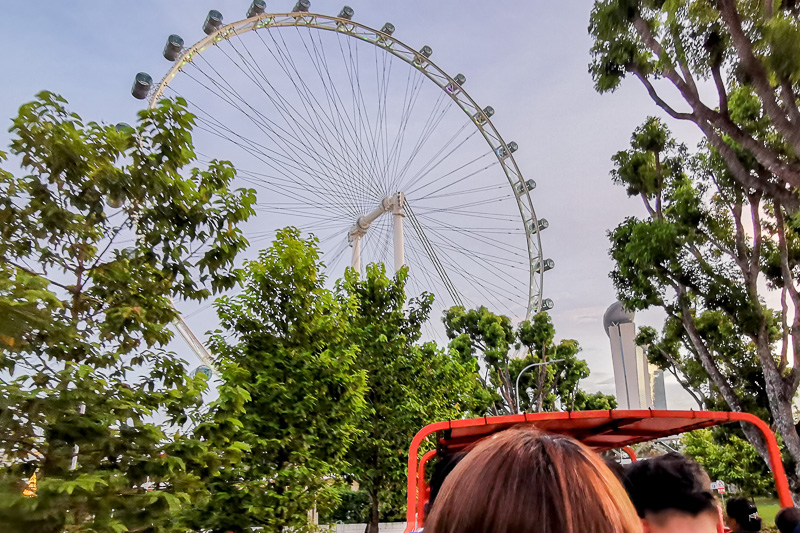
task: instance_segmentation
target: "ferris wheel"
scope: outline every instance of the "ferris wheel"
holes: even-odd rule
[[[236,185],[257,190],[256,216],[242,228],[253,249],[264,248],[280,227],[293,226],[318,237],[329,279],[338,279],[349,266],[361,272],[367,263],[384,262],[390,271],[408,265],[410,275],[407,290],[412,293],[430,292],[435,295],[432,321],[425,327],[429,337],[442,338],[441,314],[452,305],[474,307],[481,304],[520,320],[553,307],[553,302],[542,295],[544,273],[555,265],[542,255],[541,232],[548,227],[548,220],[537,218],[531,197],[536,182],[524,179],[514,159],[517,143],[504,141],[492,123],[493,107],[480,107],[466,91],[464,74],[449,76],[431,60],[433,49],[427,45],[414,50],[394,37],[395,27],[387,22],[378,30],[353,21],[354,10],[346,5],[336,17],[311,13],[309,0],[299,0],[289,13],[266,13],[264,0],[253,0],[244,19],[226,25],[220,12],[211,10],[203,23],[204,38],[189,47],[179,35],[169,35],[162,54],[173,65],[158,83],[144,71],[136,75],[131,94],[154,107],[160,98],[181,96],[197,119],[193,139],[199,159],[229,159],[237,171]],[[201,357],[204,349],[191,330],[209,329],[207,308],[184,308],[179,302],[179,330]]]

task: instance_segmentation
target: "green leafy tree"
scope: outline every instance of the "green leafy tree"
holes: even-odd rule
[[[339,496],[333,476],[343,471],[346,454],[355,436],[364,406],[365,372],[356,368],[357,347],[349,333],[348,316],[354,312],[350,301],[337,299],[325,286],[316,238],[302,239],[296,228],[279,231],[271,247],[246,264],[246,276],[241,296],[220,298],[215,305],[224,329],[213,334],[210,344],[223,382],[219,387],[220,397],[211,410],[211,419],[197,429],[197,436],[212,441],[219,436],[217,421],[235,417],[242,424],[233,435],[249,451],[242,461],[220,470],[209,484],[211,499],[192,513],[194,526],[200,530],[244,532],[258,526],[267,531],[305,531],[313,529],[308,516],[315,508],[327,514]]]
[[[171,299],[204,300],[214,291],[232,287],[239,276],[233,259],[247,244],[237,226],[252,214],[253,192],[229,189],[235,172],[228,164],[214,161],[204,170],[189,167],[195,157],[191,142],[192,117],[181,100],[164,100],[154,109],[141,112],[136,130],[121,131],[82,119],[66,109],[64,100],[46,91],[22,108],[13,122],[11,152],[21,164],[21,172],[0,171],[0,309],[4,309],[0,354],[0,496],[0,522],[7,531],[184,531],[175,514],[204,494],[204,478],[218,466],[242,456],[229,440],[220,449],[180,432],[199,407],[206,380],[186,376],[185,363],[163,348],[173,335],[168,326],[176,316]],[[35,474],[38,482],[35,497],[22,496],[23,481]],[[220,420],[223,429],[236,421]]]
[[[509,317],[494,314],[484,307],[468,311],[461,307],[452,307],[447,311],[444,320],[451,349],[460,354],[462,360],[477,359],[481,367],[479,378],[485,390],[491,395],[492,401],[489,411],[496,415],[533,411],[608,409],[616,407],[616,399],[601,393],[589,394],[579,388],[580,381],[590,375],[587,363],[577,357],[580,348],[576,340],[562,340],[555,343],[555,330],[547,313],[539,313],[529,321],[523,321],[515,330]],[[561,359],[555,363],[540,365],[522,373],[528,365]],[[517,398],[516,387],[519,378],[520,398]]]
[[[591,16],[589,30],[594,40],[590,69],[598,92],[614,91],[626,76],[632,75],[641,82],[654,102],[672,118],[696,123],[727,168],[730,177],[742,188],[775,200],[791,213],[796,213],[800,202],[796,190],[800,183],[800,113],[797,102],[800,76],[800,4],[794,0],[596,0]]]
[[[405,289],[408,271],[404,268],[392,278],[387,277],[383,264],[368,265],[364,278],[349,268],[337,287],[342,306],[350,309],[350,338],[358,347],[356,368],[367,375],[366,412],[360,423],[361,433],[350,448],[348,473],[369,496],[370,506],[367,533],[376,533],[381,516],[397,514],[404,509],[403,499],[406,492],[408,448],[413,436],[428,423],[455,418],[461,418],[481,408],[484,394],[476,378],[477,366],[472,358],[465,360],[456,353],[443,351],[433,343],[420,343],[421,327],[429,317],[433,296],[426,294],[407,300]]]
[[[715,430],[703,429],[687,433],[682,437],[683,453],[693,458],[706,469],[711,479],[724,481],[728,484],[735,484],[741,492],[748,496],[770,496],[774,494],[774,483],[768,468],[753,446],[745,440],[728,432],[719,433]]]
[[[647,212],[646,218],[628,218],[609,234],[615,267],[611,275],[620,298],[629,309],[662,308],[668,316],[663,332],[643,330],[639,341],[651,344],[648,355],[653,362],[673,373],[706,407],[756,413],[772,424],[781,436],[790,459],[788,471],[795,484],[800,475],[800,440],[793,421],[792,404],[800,382],[800,300],[796,279],[800,271],[800,241],[796,232],[787,227],[788,214],[781,202],[752,189],[742,189],[718,151],[704,143],[695,155],[675,143],[664,123],[652,117],[632,135],[631,149],[615,154],[613,179],[642,201]],[[759,433],[745,423],[742,428],[748,440],[766,457],[766,448]],[[780,296],[780,305],[772,307],[764,299],[770,290],[775,297]],[[758,163],[742,155],[742,163],[757,167]]]

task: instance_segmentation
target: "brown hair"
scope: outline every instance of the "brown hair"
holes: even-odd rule
[[[596,453],[571,438],[543,433],[529,426],[504,431],[482,441],[466,456],[446,479],[424,528],[426,533],[523,533],[527,532],[556,533],[642,533],[641,522],[621,484]]]

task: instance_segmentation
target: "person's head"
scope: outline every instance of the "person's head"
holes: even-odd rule
[[[722,530],[721,512],[716,499],[710,488],[710,479],[702,467],[692,460],[676,453],[671,453],[655,458],[636,462],[627,467],[625,474],[625,486],[639,516],[642,520],[645,533],[714,533]]]
[[[790,508],[785,508],[778,512],[775,518],[775,525],[781,533],[795,533],[800,526],[800,509],[792,507]]]
[[[546,434],[529,427],[505,430],[478,443],[455,468],[445,480],[425,527],[425,533],[517,533],[528,531],[547,533],[641,533],[641,526],[635,511],[621,484],[598,455],[573,439],[563,436]]]
[[[734,531],[742,531],[757,532],[761,531],[762,520],[754,503],[745,498],[738,497],[729,499],[726,505],[726,511],[728,522],[728,526]]]

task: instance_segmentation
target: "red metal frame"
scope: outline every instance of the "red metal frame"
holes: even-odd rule
[[[557,427],[583,441],[581,430],[573,431],[589,422],[599,421],[603,424],[585,432],[585,440],[589,441],[599,435],[620,436],[619,442],[606,445],[595,442],[591,446],[599,451],[618,447],[626,452],[634,461],[637,456],[628,445],[711,426],[735,422],[748,422],[761,431],[766,441],[770,463],[780,504],[783,508],[793,506],[792,498],[775,435],[764,421],[750,413],[706,411],[671,411],[661,410],[621,411],[612,410],[608,411],[583,411],[524,414],[438,422],[424,427],[413,438],[409,449],[408,466],[407,523],[404,533],[408,533],[424,525],[424,507],[429,491],[424,478],[425,464],[436,454],[435,450],[427,452],[418,462],[419,447],[429,435],[448,430],[462,430],[463,436],[449,441],[441,440],[439,445],[461,447],[477,441],[494,432],[523,423],[549,425],[549,430],[553,431],[553,422]],[[657,429],[642,430],[625,430],[625,426],[651,421],[653,426],[657,428],[657,421],[649,419],[670,419],[687,422],[683,426],[670,428],[660,435]]]
[[[627,454],[632,462],[636,462],[638,459],[636,454],[634,450],[629,446],[625,446],[620,449],[623,451]]]

